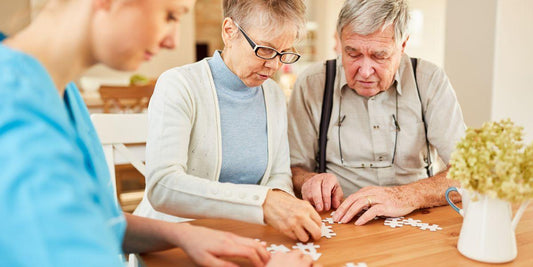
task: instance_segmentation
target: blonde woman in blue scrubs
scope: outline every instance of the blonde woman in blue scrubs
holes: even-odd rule
[[[104,155],[85,106],[75,85],[71,82],[94,64],[101,63],[118,70],[135,70],[143,61],[148,60],[162,48],[172,48],[176,45],[179,19],[193,8],[194,0],[49,0],[41,14],[25,29],[0,43],[0,171],[0,230],[0,254],[2,265],[11,266],[124,266],[119,257],[122,253],[154,251],[179,246],[198,264],[212,266],[233,266],[218,256],[234,256],[248,258],[256,267],[265,265],[270,256],[263,246],[254,240],[186,224],[174,224],[125,214],[115,205]],[[292,261],[303,266],[310,266],[310,260],[297,253],[292,253],[284,259],[280,257],[269,263]]]

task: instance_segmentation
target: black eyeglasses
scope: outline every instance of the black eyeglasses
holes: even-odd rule
[[[342,163],[343,167],[356,168],[391,168],[394,164],[395,158],[397,145],[398,133],[400,131],[400,127],[397,119],[398,117],[398,94],[396,91],[396,107],[395,114],[392,114],[392,118],[395,128],[395,135],[394,148],[392,154],[392,158],[391,162],[385,161],[358,162],[345,163],[343,156],[342,149],[341,140],[342,140],[340,132],[342,123],[346,117],[346,115],[341,116],[342,98],[342,93],[340,94],[339,109],[338,132],[338,138],[340,158]]]
[[[266,46],[258,45],[253,41],[250,38],[245,32],[239,25],[239,24],[233,21],[242,33],[246,39],[253,49],[257,57],[268,60],[273,59],[279,55],[280,55],[280,61],[285,64],[292,64],[298,61],[301,56],[297,53],[293,52],[279,52],[275,49],[271,47]]]

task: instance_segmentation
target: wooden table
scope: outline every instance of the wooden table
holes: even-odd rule
[[[334,224],[332,229],[337,235],[328,240],[324,237],[314,243],[321,246],[316,250],[323,255],[316,261],[325,266],[343,266],[348,262],[364,262],[370,266],[491,266],[467,258],[461,255],[456,248],[463,218],[448,206],[429,209],[416,211],[404,217],[420,220],[427,223],[440,225],[444,230],[433,232],[428,230],[424,231],[412,226],[404,226],[400,228],[393,228],[383,225],[384,219],[375,220],[364,226],[356,226],[352,223],[346,224]],[[272,244],[281,244],[291,248],[296,242],[282,235],[271,227],[251,224],[229,220],[211,219],[203,219],[192,222],[192,224],[236,233],[241,235],[266,241],[268,246]],[[498,266],[533,266],[533,205],[529,205],[516,229],[516,237],[518,249],[518,256],[513,262],[505,264],[498,264]],[[196,266],[181,249],[173,249],[165,251],[142,255],[144,262],[147,266]],[[241,260],[232,260],[242,266],[252,266],[248,262]],[[329,213],[323,213],[322,218],[329,217]]]

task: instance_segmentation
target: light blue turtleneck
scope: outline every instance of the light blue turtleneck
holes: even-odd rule
[[[266,169],[268,158],[267,119],[263,92],[261,87],[247,87],[227,66],[220,55],[220,51],[216,51],[208,63],[212,73],[217,93],[219,103],[222,139],[222,166],[219,181],[244,184],[258,184]]]

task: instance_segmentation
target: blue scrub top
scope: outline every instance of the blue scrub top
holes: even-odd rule
[[[75,85],[71,83],[67,86],[64,97],[60,96],[46,70],[35,58],[0,44],[0,231],[0,265],[11,266],[124,266],[120,257],[126,223],[121,210],[115,202],[112,185],[101,145],[90,120],[88,111]]]

